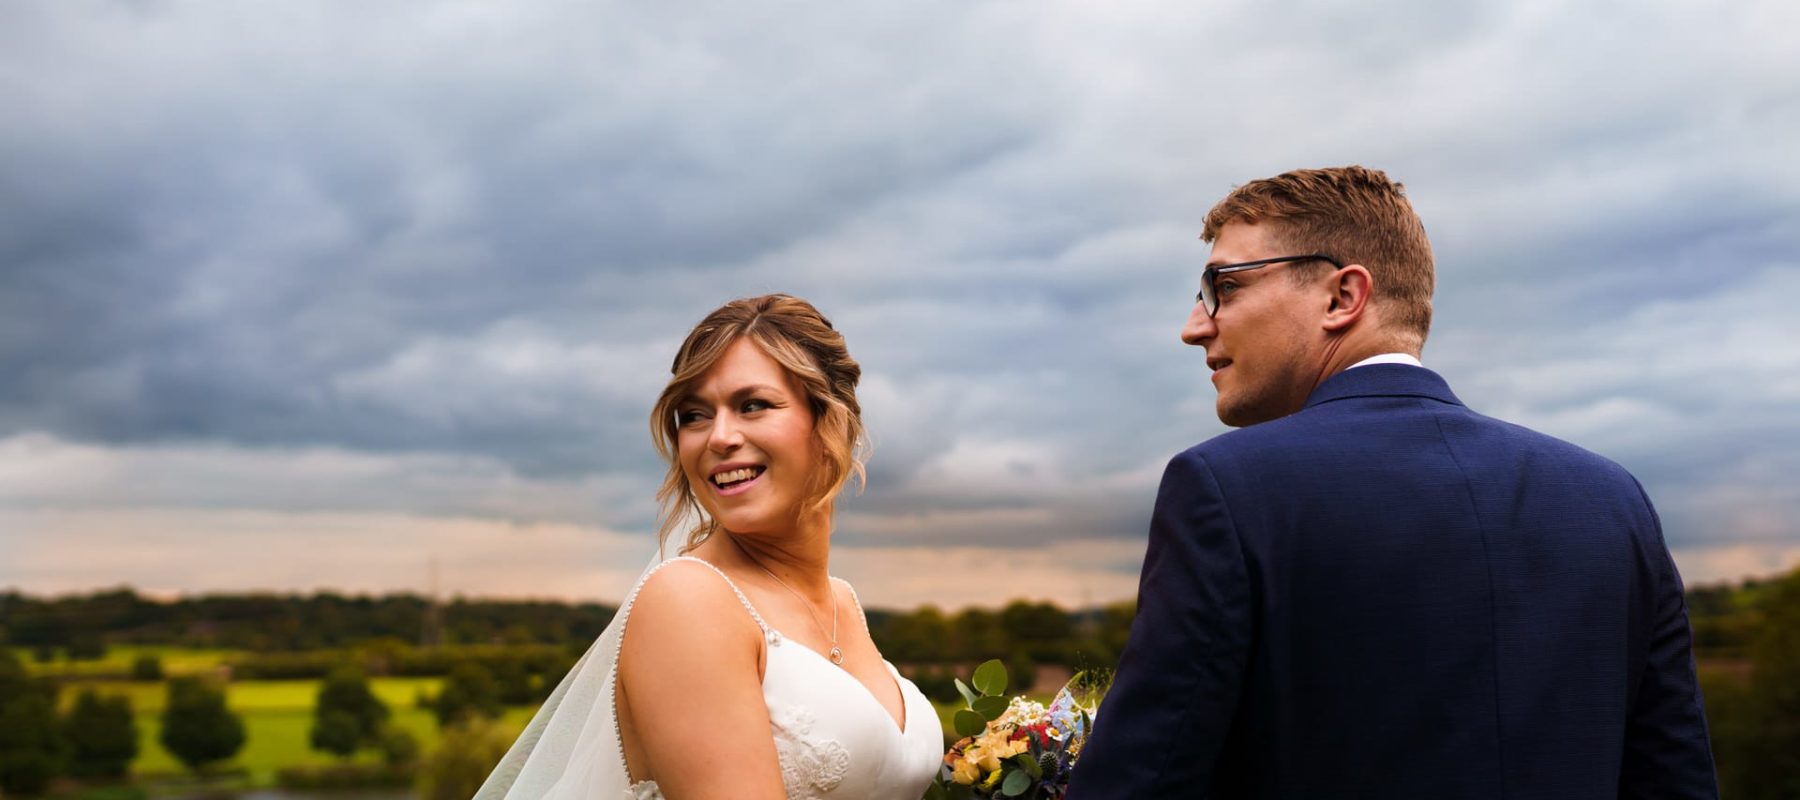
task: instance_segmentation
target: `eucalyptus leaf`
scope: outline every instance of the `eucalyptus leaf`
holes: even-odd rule
[[[1005,698],[1000,697],[984,696],[976,700],[972,706],[973,711],[987,721],[993,721],[997,719],[1007,710],[1009,703]]]
[[[964,698],[968,705],[972,708],[978,697],[977,693],[959,678],[955,678],[954,682],[957,689]]]
[[[1024,771],[1011,771],[1001,784],[1001,794],[1010,797],[1015,797],[1025,792],[1031,786],[1031,778]]]
[[[1035,780],[1041,778],[1043,773],[1042,769],[1037,759],[1027,753],[1021,753],[1011,759],[1020,765],[1020,766],[1029,777]]]
[[[974,685],[982,694],[992,696],[1002,695],[1006,691],[1008,683],[1008,674],[1005,666],[1000,660],[989,660],[978,667],[973,676]]]
[[[957,710],[953,718],[953,728],[959,736],[975,736],[980,734],[985,730],[987,721],[974,711],[967,709]]]
[[[935,782],[927,787],[922,800],[948,800],[948,794],[942,786]]]

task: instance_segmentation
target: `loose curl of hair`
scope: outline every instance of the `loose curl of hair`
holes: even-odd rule
[[[749,339],[790,374],[803,389],[814,419],[814,434],[822,450],[822,462],[814,472],[802,513],[829,511],[837,495],[853,474],[860,489],[866,482],[864,463],[869,448],[855,391],[861,375],[860,365],[849,356],[843,337],[819,311],[806,300],[782,293],[732,300],[709,314],[688,335],[671,363],[672,376],[651,411],[650,426],[655,447],[670,466],[656,495],[661,509],[658,538],[661,543],[686,519],[695,519],[681,552],[688,552],[722,529],[700,504],[679,460],[677,406],[738,339]]]

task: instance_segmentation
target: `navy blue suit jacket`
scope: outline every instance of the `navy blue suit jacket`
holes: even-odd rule
[[[1130,640],[1073,779],[1072,798],[1506,798],[1717,797],[1714,771],[1693,662],[1683,591],[1651,503],[1624,468],[1573,445],[1469,411],[1430,370],[1403,364],[1349,368],[1321,384],[1298,414],[1217,436],[1174,457],[1164,475],[1155,508]]]

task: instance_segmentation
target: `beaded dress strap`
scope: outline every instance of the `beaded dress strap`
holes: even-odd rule
[[[865,630],[868,630],[867,618],[854,586],[844,579],[833,576],[832,580],[842,584],[849,590]]]
[[[767,638],[772,632],[772,630],[737,586],[723,571],[709,562],[699,558],[690,556],[677,556],[666,560],[664,564],[676,561],[692,561],[703,565],[717,574],[725,581],[757,624]]]

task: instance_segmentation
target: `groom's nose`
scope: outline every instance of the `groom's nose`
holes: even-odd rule
[[[1208,314],[1202,304],[1196,302],[1193,307],[1187,320],[1181,331],[1181,340],[1187,344],[1203,347],[1217,335],[1217,326],[1212,316]]]

